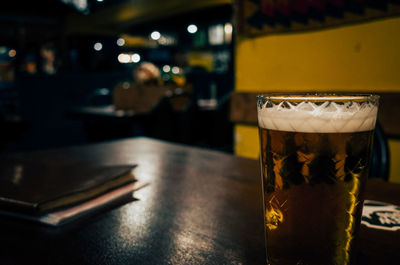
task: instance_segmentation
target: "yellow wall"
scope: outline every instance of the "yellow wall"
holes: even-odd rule
[[[400,155],[400,142],[399,140],[389,139],[390,160],[390,176],[389,180],[392,182],[400,183],[400,165],[399,161]]]
[[[235,53],[236,77],[236,91],[326,91],[330,90],[339,91],[400,92],[400,18],[390,18],[382,20],[330,29],[320,31],[297,33],[272,35],[254,38],[239,38]],[[254,158],[258,156],[258,143],[257,128],[238,124],[235,128],[235,150],[236,154]],[[400,157],[400,141],[390,138],[391,158],[391,181],[400,182],[400,166],[396,165]]]

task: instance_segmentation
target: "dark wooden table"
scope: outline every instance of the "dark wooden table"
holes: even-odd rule
[[[264,247],[262,205],[258,161],[238,157],[223,153],[179,145],[143,138],[125,140],[45,151],[40,152],[43,156],[53,162],[75,159],[108,165],[123,164],[138,164],[135,173],[139,180],[150,182],[150,185],[134,193],[137,200],[59,228],[53,228],[0,216],[0,265],[49,264],[227,264],[264,264],[265,251]],[[364,264],[398,264],[399,259],[400,232],[384,232],[362,226],[361,234],[362,242],[360,252]],[[370,181],[367,198],[399,204],[400,185],[389,184],[381,181]]]
[[[71,117],[82,118],[86,119],[87,118],[99,118],[121,119],[130,120],[134,118],[136,116],[141,114],[137,113],[136,113],[132,110],[120,110],[116,109],[113,105],[104,105],[102,106],[88,106],[74,107],[70,109],[69,109],[67,114],[71,116]]]
[[[85,134],[88,141],[101,141],[135,136],[145,134],[141,129],[145,119],[148,119],[148,113],[138,113],[132,110],[121,110],[117,109],[112,105],[104,105],[102,106],[86,106],[74,107],[67,110],[66,114],[69,118],[81,120],[83,125]],[[138,127],[140,130],[137,132]]]

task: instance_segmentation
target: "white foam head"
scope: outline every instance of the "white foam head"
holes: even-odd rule
[[[285,131],[313,133],[311,132],[324,133],[340,133],[369,131],[375,128],[377,113],[378,109],[377,102],[378,96],[372,96],[372,100],[368,101],[365,96],[355,96],[341,97],[332,95],[324,97],[314,96],[316,97],[309,96],[305,97],[287,96],[265,97],[266,101],[258,105],[258,122],[260,127],[267,129]]]

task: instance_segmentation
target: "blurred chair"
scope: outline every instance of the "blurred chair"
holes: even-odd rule
[[[374,139],[374,144],[373,148],[372,159],[370,169],[370,178],[381,178],[388,181],[389,177],[389,172],[390,160],[388,142],[381,125],[377,122],[375,130]]]
[[[192,113],[193,99],[191,94],[183,92],[184,93],[176,93],[166,94],[147,115],[144,125],[148,136],[170,141],[190,144],[190,139],[188,139],[192,133],[191,124],[193,120]]]
[[[27,132],[29,128],[27,121],[21,119],[21,117],[17,115],[5,115],[0,112],[0,151],[4,151],[4,149],[12,150],[14,146],[16,149],[17,142],[22,138],[23,134]]]
[[[166,93],[170,88],[166,86],[152,85],[137,85],[129,82],[121,83],[114,87],[112,98],[112,103],[116,109],[121,110],[132,110],[138,113],[147,113],[151,111],[160,101],[164,97]]]

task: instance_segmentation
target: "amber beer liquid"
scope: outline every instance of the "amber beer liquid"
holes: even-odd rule
[[[267,264],[290,265],[309,265],[351,264],[353,260],[354,245],[361,217],[363,201],[363,191],[368,174],[377,109],[377,98],[373,96],[352,96],[342,97],[335,95],[314,96],[258,97],[259,132],[261,149],[261,162],[263,187],[267,259]]]

